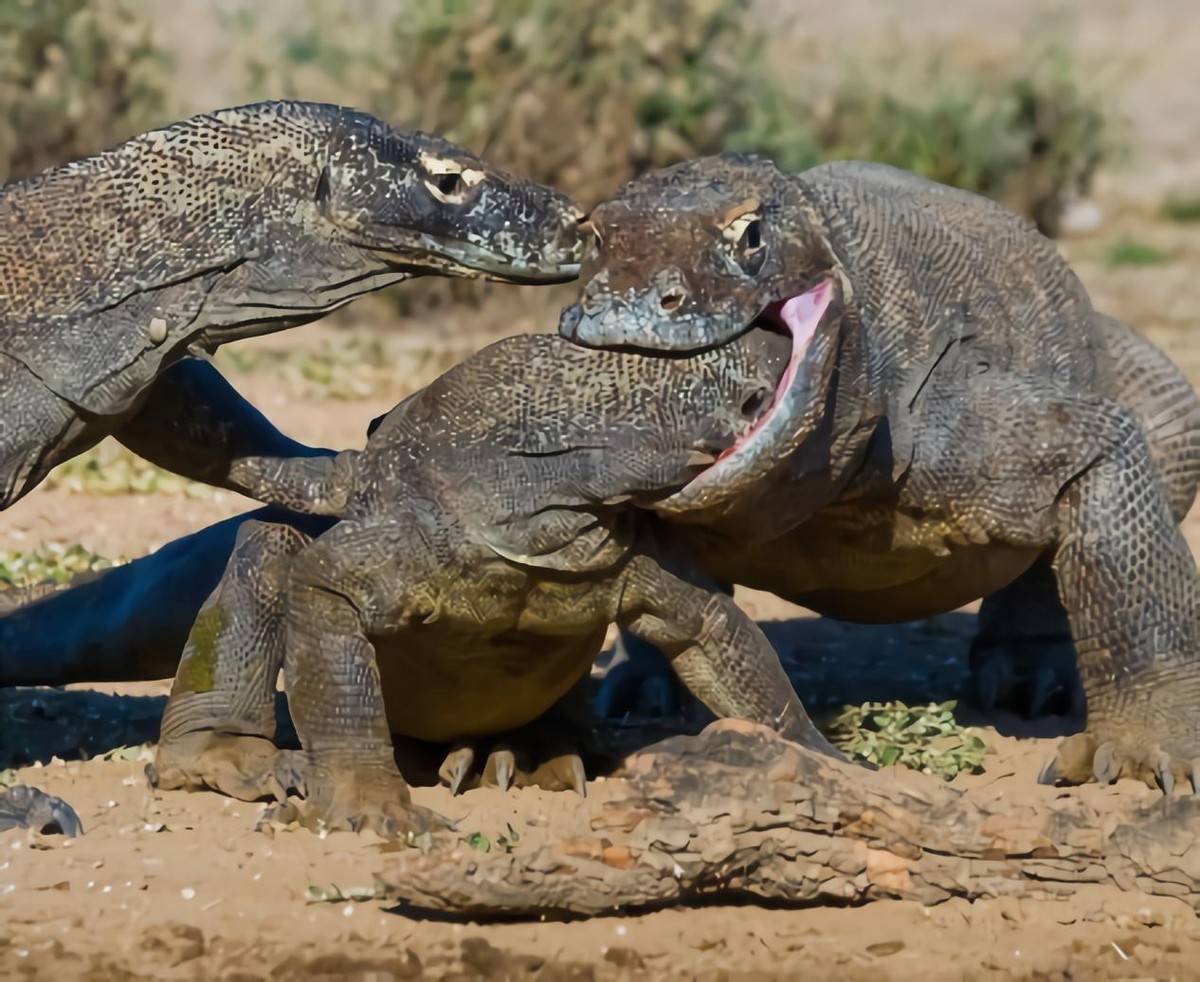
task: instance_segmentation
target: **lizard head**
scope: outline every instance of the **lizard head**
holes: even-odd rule
[[[585,286],[579,302],[562,312],[560,335],[587,346],[672,352],[705,350],[728,344],[755,328],[784,333],[791,338],[791,355],[773,393],[750,427],[709,466],[681,490],[653,505],[658,513],[692,517],[727,505],[779,471],[780,464],[818,430],[825,413],[839,348],[848,287],[818,219],[798,186],[767,160],[737,155],[724,155],[691,161],[646,175],[626,185],[614,199],[595,208],[590,217],[597,243],[584,265]]]
[[[486,278],[514,282],[558,282],[575,278],[585,243],[579,232],[584,213],[564,194],[489,166],[465,149],[431,134],[400,132],[364,114],[353,114],[332,135],[328,155],[315,190],[318,209],[345,241],[412,275],[431,274]]]
[[[770,160],[740,155],[726,154],[694,160],[647,174],[625,185],[615,198],[596,207],[588,217],[597,241],[583,268],[585,285],[579,301],[562,312],[559,331],[564,337],[588,346],[680,351],[696,351],[729,341],[763,318],[777,321],[781,303],[829,279],[837,261],[796,187]]]

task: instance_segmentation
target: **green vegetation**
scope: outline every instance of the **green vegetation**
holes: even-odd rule
[[[911,707],[899,702],[873,703],[845,707],[832,724],[829,737],[840,749],[880,766],[902,765],[950,780],[962,771],[981,772],[986,748],[984,742],[974,730],[960,726],[954,716],[955,701]]]
[[[1171,254],[1152,245],[1128,238],[1123,238],[1111,246],[1105,259],[1110,266],[1148,266],[1161,264],[1171,260]]]
[[[1187,223],[1200,222],[1200,195],[1187,196],[1183,195],[1171,195],[1162,204],[1160,210],[1161,216],[1168,220],[1181,223]]]
[[[210,497],[218,491],[214,487],[178,476],[144,460],[113,440],[107,439],[88,451],[59,465],[47,477],[43,486],[65,490],[69,492],[111,495],[132,494],[181,494],[191,497]]]
[[[108,568],[128,561],[124,558],[109,559],[92,552],[81,545],[48,544],[32,551],[0,550],[0,590],[26,587],[48,582],[65,583],[77,574]]]
[[[810,85],[785,84],[771,69],[766,35],[755,27],[748,0],[579,0],[569,5],[550,0],[404,0],[386,5],[367,3],[366,30],[347,28],[342,1],[306,0],[282,39],[256,35],[257,19],[248,5],[229,23],[255,44],[248,56],[250,84],[263,94],[340,97],[402,124],[444,133],[519,172],[563,188],[586,202],[601,199],[638,171],[727,148],[771,155],[784,169],[799,169],[833,157],[873,158],[1007,201],[1053,233],[1061,208],[1073,196],[1085,193],[1095,171],[1115,152],[1110,122],[1066,47],[1051,42],[1027,45],[1028,55],[1001,67],[969,67],[938,51],[859,71],[835,70]]]
[[[94,153],[160,121],[163,107],[164,58],[150,44],[149,25],[135,0],[0,0],[0,181],[23,177],[58,162]]]

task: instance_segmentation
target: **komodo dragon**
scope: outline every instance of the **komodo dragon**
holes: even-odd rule
[[[316,536],[296,523],[245,522],[221,582],[195,621],[176,676],[151,777],[160,788],[211,787],[248,800],[303,787],[308,799],[306,821],[329,827],[373,828],[387,836],[423,829],[432,819],[412,805],[393,758],[392,731],[432,741],[466,740],[523,726],[542,714],[586,674],[613,620],[667,652],[680,679],[715,713],[749,718],[827,753],[834,752],[806,717],[774,652],[755,624],[656,530],[653,517],[635,507],[687,486],[698,474],[748,469],[773,438],[772,413],[793,404],[791,344],[776,332],[750,331],[731,343],[686,359],[589,350],[549,335],[519,336],[495,343],[400,404],[377,425],[364,450],[309,460],[309,479],[294,483],[298,469],[267,476],[253,492],[339,519]],[[303,749],[299,756],[277,751],[273,743],[275,677],[282,664],[290,709]],[[811,307],[802,302],[782,313],[802,330]]]
[[[0,424],[0,507],[6,507],[37,484],[50,468],[111,434],[147,459],[186,476],[242,492],[255,460],[310,455],[316,452],[284,437],[232,390],[203,356],[227,341],[276,331],[319,318],[366,293],[417,275],[483,276],[512,282],[567,281],[578,273],[580,212],[563,194],[494,170],[460,147],[425,133],[399,133],[371,116],[336,106],[297,102],[269,102],[197,116],[140,136],[100,154],[0,188],[0,387],[9,408]]]
[[[7,409],[0,421],[0,510],[28,492],[56,465],[110,435],[153,462],[197,480],[244,492],[257,466],[330,452],[304,446],[284,436],[229,386],[204,356],[226,341],[272,332],[316,319],[369,292],[418,275],[481,276],[511,282],[553,282],[571,279],[578,271],[580,212],[563,194],[490,168],[467,151],[433,135],[399,132],[366,114],[336,106],[298,102],[269,102],[201,115],[134,138],[109,151],[0,188],[0,387]],[[6,801],[0,793],[0,827],[37,795]]]
[[[755,323],[777,323],[780,303],[828,292],[828,308],[811,337],[801,373],[810,376],[810,406],[780,456],[760,455],[757,485],[724,484],[715,468],[653,508],[675,526],[702,567],[716,579],[769,590],[824,614],[855,621],[886,622],[928,616],[983,597],[982,633],[973,650],[984,690],[995,688],[1000,654],[1023,645],[1035,656],[1059,639],[1073,639],[1087,708],[1087,731],[1066,740],[1041,777],[1046,782],[1139,776],[1170,791],[1180,777],[1200,786],[1200,676],[1196,569],[1178,525],[1193,501],[1200,472],[1200,407],[1191,385],[1163,355],[1123,324],[1094,310],[1085,290],[1051,243],[999,204],[884,166],[853,162],[829,163],[789,177],[763,159],[725,156],[688,162],[635,180],[590,216],[600,243],[579,302],[563,313],[561,334],[587,345],[688,353],[727,341]]]

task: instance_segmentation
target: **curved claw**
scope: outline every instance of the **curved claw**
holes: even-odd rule
[[[1170,757],[1165,754],[1159,754],[1153,765],[1153,771],[1156,782],[1167,798],[1172,797],[1175,785],[1175,778]]]
[[[74,809],[60,798],[25,785],[16,785],[0,793],[0,831],[18,827],[27,827],[43,832],[56,828],[65,836],[73,838],[83,833],[82,823]]]
[[[587,782],[585,766],[579,753],[564,753],[545,762],[532,774],[523,779],[525,786],[536,786],[547,790],[556,791],[565,789],[574,791],[586,799],[587,793],[586,786]]]
[[[587,785],[586,773],[582,759],[577,755],[571,755],[569,762],[570,772],[570,786],[574,790],[582,797],[586,798],[587,794]]]
[[[1117,758],[1116,749],[1111,743],[1104,743],[1096,751],[1093,760],[1093,776],[1098,783],[1105,784],[1112,784],[1120,775],[1120,766]]]
[[[484,771],[484,784],[497,787],[502,791],[507,791],[512,785],[514,776],[516,772],[516,761],[514,753],[506,748],[498,748],[489,755]]]
[[[453,797],[461,793],[465,780],[470,773],[474,762],[475,754],[474,748],[470,746],[461,746],[448,753],[438,772],[440,778],[449,788]]]

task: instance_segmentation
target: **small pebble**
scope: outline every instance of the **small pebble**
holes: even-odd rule
[[[190,887],[181,888],[181,895],[184,900],[192,900],[195,896],[195,890]]]

